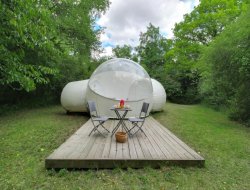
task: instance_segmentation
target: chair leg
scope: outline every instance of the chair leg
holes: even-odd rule
[[[137,122],[135,122],[133,127],[129,130],[130,132],[133,128],[137,127],[139,129],[135,130],[137,131],[130,135],[134,136],[132,135],[134,135],[139,131],[143,132],[143,133],[147,138],[147,136],[143,129],[142,128],[143,125],[139,126]]]
[[[132,121],[133,127],[131,129],[130,128],[128,132],[130,133],[130,131],[132,131],[136,126],[137,128],[137,124],[133,122]]]
[[[100,124],[102,128],[104,128],[107,132],[111,132],[103,126],[104,122],[101,122]]]
[[[143,129],[140,127],[138,131],[140,130],[143,134],[147,137],[147,136]]]
[[[91,132],[98,131],[98,133],[99,133],[103,136],[105,137],[106,136],[102,134],[98,129],[99,126],[101,125],[103,128],[102,123],[100,123],[94,127],[91,131],[88,136],[89,136],[93,133]],[[105,129],[109,132],[106,128],[103,129]]]
[[[88,136],[90,136],[92,133],[93,132],[97,129],[96,128],[95,126],[91,131]]]
[[[96,130],[97,132],[104,137],[106,136],[97,129]]]

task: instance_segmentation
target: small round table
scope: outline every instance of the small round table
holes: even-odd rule
[[[125,108],[120,108],[112,107],[111,110],[112,110],[116,113],[117,117],[117,118],[119,121],[115,128],[113,129],[111,137],[112,136],[113,136],[115,132],[119,129],[119,128],[121,124],[122,128],[126,131],[126,133],[130,136],[129,130],[126,125],[124,121],[126,116],[128,112],[128,111],[132,111],[132,109],[124,107]],[[120,114],[123,113],[122,115]]]

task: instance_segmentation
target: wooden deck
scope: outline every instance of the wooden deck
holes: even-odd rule
[[[125,168],[129,167],[134,168],[141,168],[146,166],[150,166],[156,168],[165,165],[197,166],[201,167],[204,166],[205,160],[198,154],[152,117],[148,117],[145,122],[143,127],[147,137],[141,132],[132,137],[130,137],[126,143],[117,143],[115,140],[115,134],[111,139],[111,133],[104,133],[106,138],[96,132],[89,137],[88,135],[93,126],[90,120],[88,121],[65,142],[50,155],[45,159],[45,168],[113,168],[118,167]],[[115,120],[109,120],[104,125],[111,131],[118,122]],[[126,121],[127,126],[131,127],[130,123]]]

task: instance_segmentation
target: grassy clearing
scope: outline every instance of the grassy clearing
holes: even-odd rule
[[[61,170],[57,172],[44,169],[44,159],[88,119],[86,116],[78,115],[66,115],[60,106],[55,106],[29,110],[25,110],[13,113],[0,117],[0,185],[1,189],[250,189],[250,128],[246,128],[236,123],[229,121],[223,113],[217,112],[199,105],[191,106],[179,105],[167,103],[165,107],[165,111],[161,113],[153,114],[154,117],[202,155],[206,160],[206,168],[194,168],[164,167],[160,169],[156,169],[148,168],[136,170],[134,169],[122,170],[118,168],[113,170],[105,170],[73,171]]]

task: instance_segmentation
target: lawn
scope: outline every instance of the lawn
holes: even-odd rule
[[[59,106],[10,112],[0,116],[0,185],[1,189],[114,189],[227,189],[242,189],[250,190],[250,129],[228,120],[225,114],[212,110],[201,105],[195,105],[189,106],[166,103],[164,112],[153,114],[154,118],[167,127],[185,142],[199,153],[207,160],[204,168],[188,167],[189,168],[173,167],[163,167],[159,169],[146,168],[142,169],[134,169],[122,170],[118,168],[111,170],[86,170],[70,171],[63,169],[58,171],[44,169],[44,159],[56,148],[62,143],[84,123],[88,120],[88,117],[83,115],[66,115],[63,109]]]

